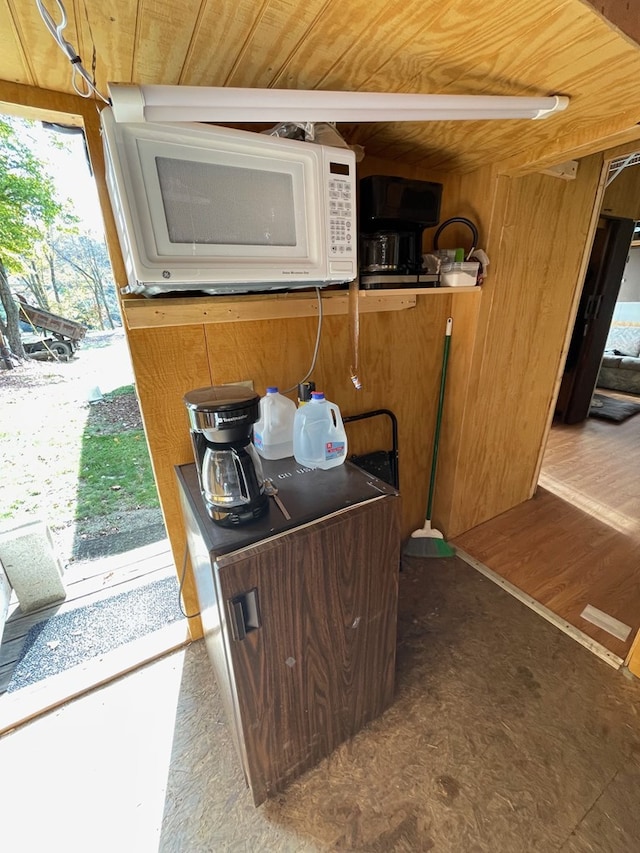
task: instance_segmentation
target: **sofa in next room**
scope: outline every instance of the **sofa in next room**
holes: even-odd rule
[[[640,395],[640,323],[626,323],[614,321],[610,329],[597,382],[598,387]]]

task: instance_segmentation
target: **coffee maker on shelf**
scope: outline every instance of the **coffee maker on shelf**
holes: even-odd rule
[[[360,288],[365,289],[396,288],[411,286],[437,286],[438,276],[423,271],[422,256],[422,238],[424,229],[439,224],[442,184],[390,176],[374,175],[360,180],[359,223]]]
[[[184,397],[191,429],[191,436],[200,489],[206,510],[213,521],[222,526],[231,527],[250,522],[263,516],[268,511],[268,497],[265,492],[262,466],[251,440],[252,425],[259,419],[259,395],[241,386],[229,385],[200,388],[190,391]]]

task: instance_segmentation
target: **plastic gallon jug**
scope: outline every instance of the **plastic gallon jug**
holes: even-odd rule
[[[273,460],[285,458],[293,455],[293,432],[296,407],[293,401],[280,394],[277,387],[267,387],[265,396],[260,399],[260,416],[253,429],[253,443],[259,455],[266,459]]]
[[[293,450],[296,461],[310,468],[330,469],[344,463],[347,455],[348,443],[339,408],[336,404],[326,400],[322,392],[312,392],[310,403],[297,409],[295,416],[293,442]]]

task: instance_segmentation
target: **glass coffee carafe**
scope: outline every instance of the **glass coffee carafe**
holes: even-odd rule
[[[233,526],[249,522],[262,516],[268,509],[268,497],[265,492],[262,466],[251,440],[251,429],[259,414],[259,396],[241,386],[216,386],[190,391],[184,398],[189,414],[192,441],[200,488],[206,509],[213,521],[223,526]]]
[[[206,503],[220,508],[234,508],[239,509],[253,505],[260,501],[260,497],[264,492],[264,485],[261,462],[251,442],[244,446],[231,446],[227,447],[211,444],[205,450],[202,466],[202,485],[203,495]]]

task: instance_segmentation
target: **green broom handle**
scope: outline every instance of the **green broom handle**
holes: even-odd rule
[[[452,335],[452,318],[448,317],[446,326],[439,398],[438,403],[431,469],[426,518],[430,520],[431,516],[435,484],[440,433],[442,420],[446,379],[451,333]]]

